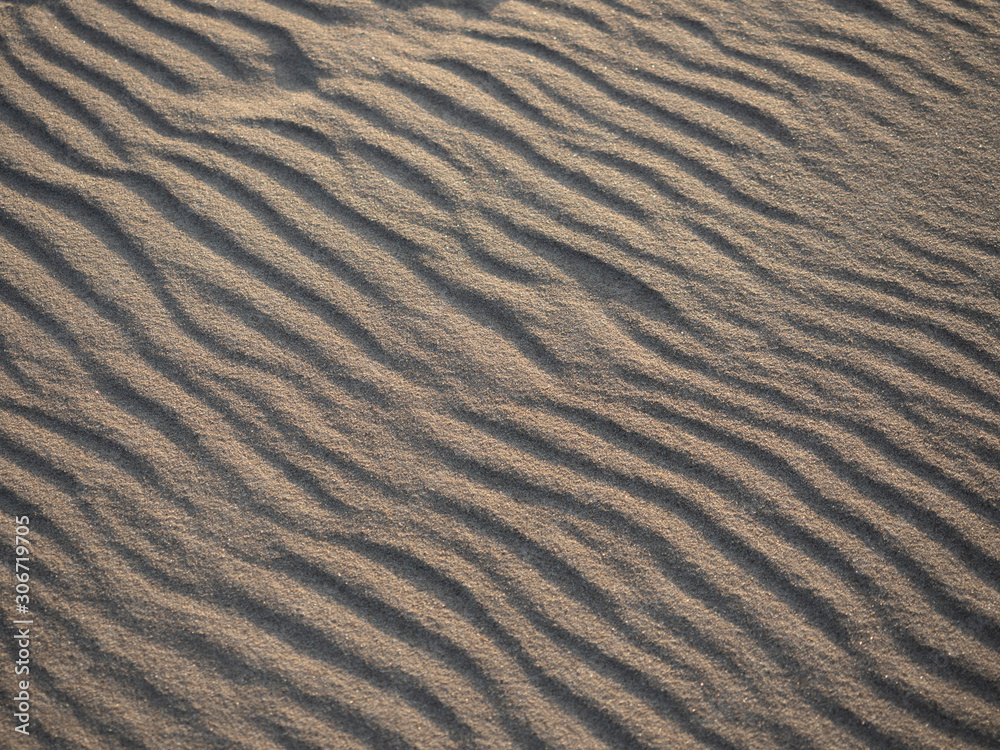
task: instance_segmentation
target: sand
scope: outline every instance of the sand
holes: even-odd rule
[[[93,748],[1000,748],[1000,5],[982,0],[443,0],[50,0],[0,3],[0,598],[5,644],[0,655],[0,748]],[[28,680],[28,721],[16,719],[21,680]]]

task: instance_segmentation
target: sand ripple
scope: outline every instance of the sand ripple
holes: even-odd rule
[[[1000,9],[979,0],[799,0],[733,5],[712,0],[442,0],[54,0],[0,3],[0,507],[32,518],[34,644],[31,748],[707,748],[994,747],[1000,745],[1000,130]],[[4,712],[15,700],[11,665],[0,670]],[[3,600],[13,599],[13,571],[5,567]]]

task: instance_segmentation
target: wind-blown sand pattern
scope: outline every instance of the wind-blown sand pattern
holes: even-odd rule
[[[13,517],[31,515],[31,737],[13,732],[16,644],[7,636],[0,666],[1,746],[35,748],[983,748],[1000,746],[1000,5],[978,0],[797,0],[732,4],[721,0],[523,0],[452,2],[279,0],[57,0],[0,3],[0,445],[5,633],[13,616]]]

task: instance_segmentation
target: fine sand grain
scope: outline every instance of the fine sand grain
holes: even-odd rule
[[[0,605],[0,747],[57,749],[368,748],[1000,748],[1000,7],[995,0],[385,0],[49,0],[0,3]],[[30,517],[29,612],[15,613],[15,518]],[[14,619],[30,617],[30,676],[18,678]],[[30,736],[15,732],[18,679],[30,680]]]

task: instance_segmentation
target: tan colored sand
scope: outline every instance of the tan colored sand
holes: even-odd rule
[[[938,0],[476,2],[273,0],[55,0],[0,5],[0,505],[4,511],[1,604],[7,634],[15,615],[14,517],[30,516],[30,737],[15,733],[17,644],[0,649],[0,748],[95,748],[966,748],[1000,746],[1000,190],[1000,12],[994,3]]]

